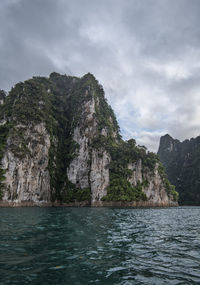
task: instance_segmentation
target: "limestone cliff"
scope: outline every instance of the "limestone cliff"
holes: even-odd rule
[[[171,198],[170,197],[166,190],[166,186],[163,182],[162,177],[159,172],[159,163],[157,162],[154,169],[153,168],[153,173],[148,171],[143,171],[142,162],[140,158],[137,162],[128,165],[128,169],[132,170],[132,174],[131,175],[128,179],[132,186],[136,187],[138,183],[143,183],[143,181],[147,181],[146,186],[144,183],[143,191],[146,195],[148,201],[153,204],[153,203],[158,204],[166,204],[170,203]]]
[[[40,203],[40,201],[46,202],[50,202],[50,177],[49,172],[47,169],[48,163],[48,159],[50,144],[50,137],[43,123],[32,126],[18,125],[14,128],[21,134],[23,133],[23,138],[26,142],[27,151],[23,154],[21,153],[22,143],[20,139],[18,144],[20,155],[19,155],[14,148],[13,141],[17,142],[18,138],[15,139],[12,135],[8,138],[7,143],[7,147],[2,160],[2,167],[5,171],[5,180],[6,190],[4,193],[3,200],[10,201],[16,203],[30,201],[37,203]]]
[[[192,205],[200,205],[200,171],[199,173],[200,165],[200,137],[194,138],[181,142],[176,139],[174,139],[168,134],[160,138],[160,144],[158,152],[160,159],[164,166],[169,179],[176,187],[176,188],[179,193],[180,198],[179,200],[181,204]]]
[[[93,75],[87,74],[81,78],[74,77],[52,73],[49,78],[35,77],[22,83],[18,83],[3,100],[0,106],[0,195],[3,203],[15,205],[68,204],[100,206],[115,202],[130,205],[137,203],[149,205],[162,206],[176,205],[177,198],[173,187],[168,181],[157,156],[149,152],[143,147],[138,147],[133,139],[128,141],[123,141],[119,132],[119,127],[112,109],[106,102],[103,89]]]

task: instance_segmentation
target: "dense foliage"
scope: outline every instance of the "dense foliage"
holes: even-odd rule
[[[76,187],[75,185],[68,181],[67,184],[68,184],[66,188],[63,189],[62,197],[61,201],[66,203],[75,202],[87,201],[89,204],[91,200],[91,192],[90,188],[85,188],[81,189]]]
[[[150,152],[146,153],[146,147],[137,147],[135,139],[131,139],[127,141],[121,140],[118,144],[114,145],[108,146],[108,150],[111,155],[111,161],[109,169],[110,173],[110,184],[108,188],[108,194],[101,200],[108,201],[137,201],[142,200],[144,201],[148,199],[142,189],[147,186],[148,182],[143,178],[143,183],[139,183],[139,181],[135,187],[133,187],[128,180],[131,176],[133,171],[127,166],[130,164],[137,163],[140,159],[143,166],[144,172],[146,167],[147,168],[153,171],[157,161],[158,163],[158,157],[154,154]]]

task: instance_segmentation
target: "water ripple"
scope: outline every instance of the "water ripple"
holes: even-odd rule
[[[91,208],[20,208],[0,209],[0,285],[11,284],[57,284],[61,285],[68,284],[78,284],[82,285],[94,283],[107,285],[112,284],[126,285],[133,284],[200,284],[200,207],[180,207],[178,208],[148,209],[99,208],[95,209]]]

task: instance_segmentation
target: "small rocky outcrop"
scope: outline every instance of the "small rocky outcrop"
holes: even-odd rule
[[[87,205],[98,206],[119,204],[137,206],[173,206],[177,205],[177,197],[174,188],[168,181],[157,156],[144,148],[137,146],[135,140],[123,141],[119,132],[119,127],[111,107],[107,104],[102,87],[91,73],[80,78],[52,73],[49,78],[35,77],[22,83],[18,83],[5,98],[0,108],[0,158],[1,162],[0,169],[0,189],[1,205],[78,205],[83,206]]]

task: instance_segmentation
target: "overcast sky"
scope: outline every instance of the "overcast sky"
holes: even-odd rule
[[[139,145],[146,145],[150,150],[157,151],[160,136],[168,133],[181,140],[199,135],[200,123],[200,0],[194,0],[36,0],[0,0],[0,89],[8,90],[16,83],[37,75],[47,76],[54,71],[65,74],[81,76],[88,72],[92,72],[103,86],[108,100],[115,112],[120,125],[122,134],[125,139],[134,137]]]

